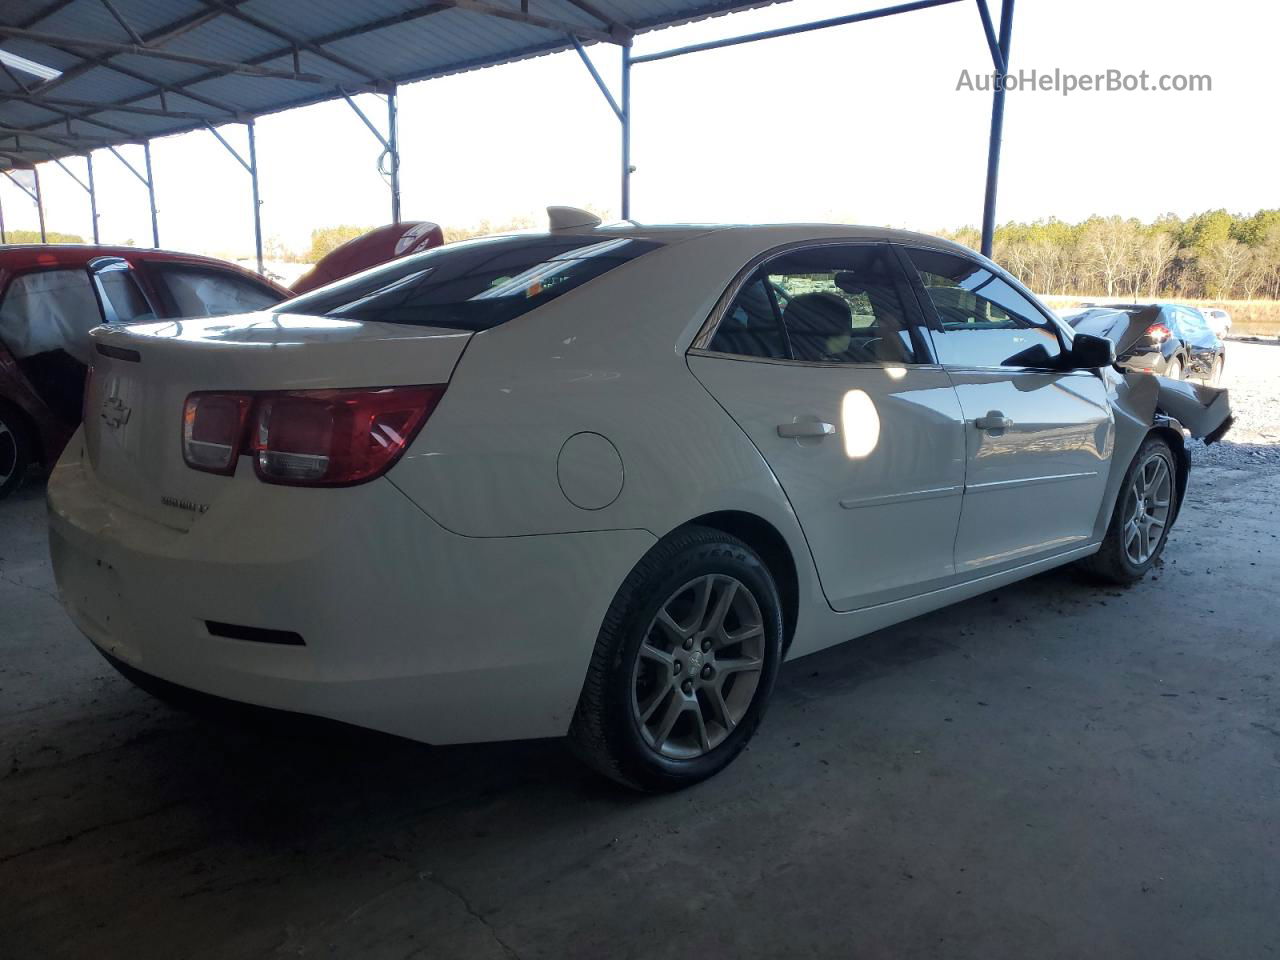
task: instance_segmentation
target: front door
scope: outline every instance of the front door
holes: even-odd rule
[[[750,275],[721,318],[707,349],[690,351],[689,368],[750,437],[775,474],[794,509],[813,554],[824,591],[834,610],[849,610],[914,594],[954,578],[953,546],[960,513],[964,471],[963,425],[957,396],[945,372],[928,355],[914,298],[889,248],[876,244],[821,244],[787,252],[766,261]]]
[[[956,389],[964,415],[966,457],[965,494],[955,547],[957,574],[991,573],[1084,545],[1090,538],[1104,493],[1113,445],[1113,420],[1104,385],[1095,372],[1056,370],[1066,349],[1056,326],[1022,291],[981,264],[954,253],[909,248],[907,252],[936,315],[930,325],[935,350]]]

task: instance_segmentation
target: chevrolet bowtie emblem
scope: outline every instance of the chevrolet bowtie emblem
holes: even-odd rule
[[[131,414],[131,409],[118,397],[113,396],[103,402],[101,413],[101,418],[106,425],[114,429],[127,423]]]

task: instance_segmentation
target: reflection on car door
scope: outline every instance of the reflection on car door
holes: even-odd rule
[[[1104,493],[1113,441],[1113,418],[1102,380],[1092,371],[1053,371],[1065,348],[1054,325],[1020,290],[977,262],[950,252],[906,248],[921,280],[926,309],[932,303],[936,314],[930,324],[934,348],[956,388],[966,424],[966,468],[964,501],[955,548],[955,561],[958,574],[991,573],[1084,545],[1091,535]]]
[[[748,435],[775,474],[796,513],[811,550],[826,597],[835,610],[849,610],[914,594],[954,578],[953,548],[963,486],[963,427],[957,397],[944,371],[933,362],[919,326],[919,311],[901,268],[886,245],[822,244],[782,253],[753,270],[722,314],[713,335],[697,342],[688,359],[691,370]]]

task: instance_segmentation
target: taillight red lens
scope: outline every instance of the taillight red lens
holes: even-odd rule
[[[250,445],[258,478],[267,483],[309,486],[342,486],[363,483],[384,473],[403,453],[443,396],[443,385],[372,389],[303,391],[262,395],[257,400],[250,431]]]
[[[233,474],[242,447],[246,420],[253,398],[247,394],[197,393],[187,397],[183,414],[183,456],[187,465],[195,469],[220,474]]]
[[[266,483],[307,486],[348,486],[372,480],[390,468],[415,437],[446,391],[443,385],[296,391],[272,393],[194,393],[187,398],[183,418],[183,455],[188,466],[209,472],[233,475],[240,452],[253,454],[255,474]]]
[[[1171,336],[1171,331],[1164,323],[1156,323],[1147,328],[1146,333],[1154,342],[1160,343]]]

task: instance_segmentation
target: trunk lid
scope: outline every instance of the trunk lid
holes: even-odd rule
[[[85,398],[85,456],[104,493],[119,506],[173,528],[185,531],[246,481],[257,483],[248,460],[241,456],[235,476],[220,476],[188,468],[182,455],[182,414],[187,395],[197,391],[263,391],[446,384],[471,335],[469,331],[280,314],[259,313],[96,328],[93,332],[93,367]]]

